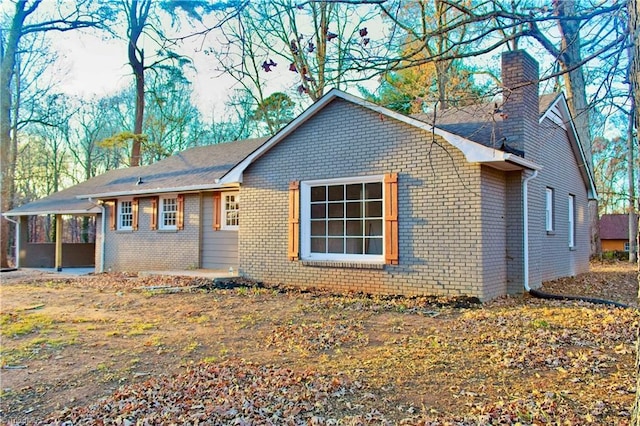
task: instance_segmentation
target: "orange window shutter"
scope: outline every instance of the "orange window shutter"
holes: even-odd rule
[[[152,198],[151,199],[151,218],[150,222],[151,226],[151,230],[157,230],[158,214],[158,197],[154,197]]]
[[[138,210],[139,202],[138,198],[133,198],[132,203],[132,229],[137,231],[138,227]]]
[[[109,224],[109,229],[112,230],[116,230],[116,214],[117,200],[110,200],[106,202],[108,203]]]
[[[288,254],[289,260],[299,260],[299,226],[300,198],[299,181],[292,181],[289,186],[289,217],[288,224],[289,222],[288,243]]]
[[[213,229],[217,231],[221,229],[221,211],[222,210],[221,203],[221,193],[216,191],[213,195]]]
[[[177,196],[177,228],[178,230],[182,230],[184,226],[184,195],[181,194]]]
[[[385,174],[384,180],[385,190],[385,264],[398,264],[399,260],[398,251],[399,246],[398,223],[398,178],[397,173]]]

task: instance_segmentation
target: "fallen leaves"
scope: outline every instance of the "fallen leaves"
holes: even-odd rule
[[[138,385],[122,387],[112,395],[89,406],[63,410],[47,419],[44,424],[55,425],[134,424],[269,424],[274,425],[319,424],[337,424],[337,419],[329,417],[338,413],[331,406],[345,409],[343,396],[348,393],[359,392],[358,385],[339,375],[328,376],[308,371],[297,371],[277,366],[259,365],[238,360],[230,360],[220,364],[200,364],[192,367],[180,375],[150,379]]]
[[[12,315],[51,315],[58,309],[52,331],[83,329],[72,349],[49,348],[43,352],[55,369],[57,357],[72,363],[76,354],[91,354],[112,349],[120,354],[135,350],[136,361],[125,368],[117,365],[118,357],[110,355],[82,379],[75,375],[78,386],[103,386],[105,397],[54,411],[50,406],[44,415],[38,405],[46,396],[71,390],[68,385],[57,389],[44,375],[51,370],[34,370],[37,360],[29,361],[30,380],[38,383],[23,392],[19,386],[2,397],[16,424],[82,425],[87,424],[176,424],[459,425],[626,424],[634,393],[634,341],[639,319],[637,311],[574,301],[554,301],[515,297],[504,298],[481,305],[472,299],[423,297],[410,298],[353,294],[338,295],[313,290],[203,287],[207,293],[148,294],[137,289],[143,286],[193,286],[193,278],[165,277],[142,278],[106,274],[76,281],[40,282],[21,286],[14,297],[32,292],[31,300],[10,301]],[[637,291],[633,267],[626,270],[599,271],[561,282],[567,294],[614,298]],[[111,318],[121,319],[121,323],[76,315],[80,308]],[[19,311],[18,308],[46,300],[46,306],[36,312]],[[612,272],[614,293],[607,294],[606,274]],[[6,342],[15,346],[32,335],[19,335]],[[66,291],[70,307],[55,306],[65,301],[56,297]],[[184,362],[192,356],[210,360],[204,363]],[[93,330],[103,342],[87,340]],[[21,420],[17,414],[34,416],[35,421]],[[100,381],[109,372],[115,381]],[[25,370],[5,370],[3,374],[16,374]],[[128,383],[114,391],[108,387]],[[589,287],[596,293],[581,293]]]
[[[320,322],[282,325],[275,328],[266,339],[268,348],[276,348],[281,352],[295,351],[299,353],[308,355],[343,347],[347,348],[364,346],[369,342],[362,323],[353,323],[349,321],[330,321]]]

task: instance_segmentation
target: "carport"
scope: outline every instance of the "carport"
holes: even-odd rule
[[[63,268],[96,267],[96,243],[103,238],[100,230],[102,207],[91,201],[78,199],[73,191],[65,190],[44,198],[13,209],[3,214],[3,218],[15,224],[16,228],[15,243],[16,268],[53,268],[60,272]],[[63,239],[65,216],[75,217],[79,216],[96,217],[96,242],[78,243],[64,243]],[[55,234],[52,242],[30,242],[28,221],[31,216],[44,216],[51,215],[55,218]]]

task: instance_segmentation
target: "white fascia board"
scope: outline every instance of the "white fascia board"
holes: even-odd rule
[[[2,213],[2,216],[6,217],[29,216],[47,215],[52,214],[59,215],[78,215],[97,214],[101,213],[100,208],[96,207],[90,209],[76,210],[52,210],[30,211],[14,213]]]
[[[586,183],[588,187],[588,195],[590,199],[598,200],[598,197],[594,178],[592,171],[588,165],[585,152],[576,130],[573,119],[569,111],[567,102],[563,92],[548,108],[540,119],[541,121],[545,118],[554,119],[549,114],[554,109],[558,111],[562,117],[563,127],[568,133],[569,142],[574,146],[574,152],[577,150],[578,164],[587,182]]]
[[[543,122],[545,118],[550,120],[566,130],[567,128],[566,116],[562,113],[562,109],[559,105],[566,105],[566,98],[564,97],[564,93],[560,93],[556,98],[547,108],[544,112],[539,118],[539,123]],[[558,117],[557,112],[562,118]]]
[[[333,89],[285,127],[268,141],[237,165],[220,179],[220,183],[242,183],[244,170],[254,161],[287,136],[334,99],[339,98],[415,127],[442,137],[449,143],[460,150],[468,161],[472,163],[476,162],[481,163],[510,162],[526,168],[535,169],[540,167],[523,159],[516,161],[515,156],[493,148],[488,147],[453,134],[415,119],[396,112],[342,91]]]
[[[177,193],[197,192],[211,190],[233,188],[237,186],[238,182],[224,184],[222,183],[195,185],[180,187],[148,189],[146,189],[127,191],[117,191],[104,193],[86,194],[75,196],[79,199],[101,199],[118,197],[139,196],[146,195],[151,196],[156,194]]]

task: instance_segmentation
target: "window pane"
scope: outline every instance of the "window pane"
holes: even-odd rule
[[[321,254],[367,255],[381,256],[384,251],[384,223],[383,186],[382,182],[373,182],[365,183],[356,181],[352,183],[340,184],[325,184],[309,187],[310,211],[306,219],[309,233],[307,241],[310,252]]]
[[[378,182],[376,183],[369,183],[365,184],[365,198],[368,199],[382,199],[382,183]]]
[[[239,226],[239,198],[237,194],[231,195],[225,195],[225,226]]]
[[[311,200],[312,202],[317,201],[326,201],[326,187],[324,186],[318,186],[316,187],[312,187],[311,190]]]
[[[177,198],[167,198],[162,200],[162,223],[161,221],[163,227],[171,227],[176,226],[177,222],[176,218],[177,218],[176,212],[177,212]]]
[[[347,232],[346,235],[351,236],[362,236],[362,221],[360,220],[348,220],[346,223],[346,228]]]
[[[328,235],[333,236],[343,236],[344,234],[344,221],[342,220],[332,220],[328,221]]]
[[[344,185],[334,185],[328,187],[328,200],[331,201],[340,201],[344,200]]]
[[[351,185],[346,185],[346,199],[349,200],[358,200],[362,199],[362,188],[363,188],[362,184],[349,184]]]
[[[131,228],[133,224],[132,201],[122,201],[120,204],[120,217],[119,228]]]
[[[344,204],[342,203],[329,203],[328,206],[328,217],[333,218],[343,218],[344,216]]]
[[[318,253],[326,253],[326,238],[311,238],[311,252]]]
[[[367,238],[365,241],[365,254],[377,255],[381,255],[382,253],[382,238]]]
[[[361,238],[347,238],[346,241],[346,253],[351,254],[363,254],[363,239]]]
[[[311,235],[314,236],[325,236],[326,234],[326,225],[325,221],[312,221],[311,224]]]
[[[361,218],[362,216],[362,203],[360,202],[350,202],[346,203],[346,217],[351,218]]]
[[[372,201],[368,202],[365,202],[365,217],[382,217],[382,202],[380,201]]]
[[[383,221],[378,219],[379,220],[366,220],[365,223],[365,235],[368,236],[382,236],[383,226]]]
[[[344,253],[344,239],[342,238],[329,238],[328,241],[328,253]]]
[[[326,218],[326,205],[324,204],[312,204],[311,207],[311,218],[314,219]]]

